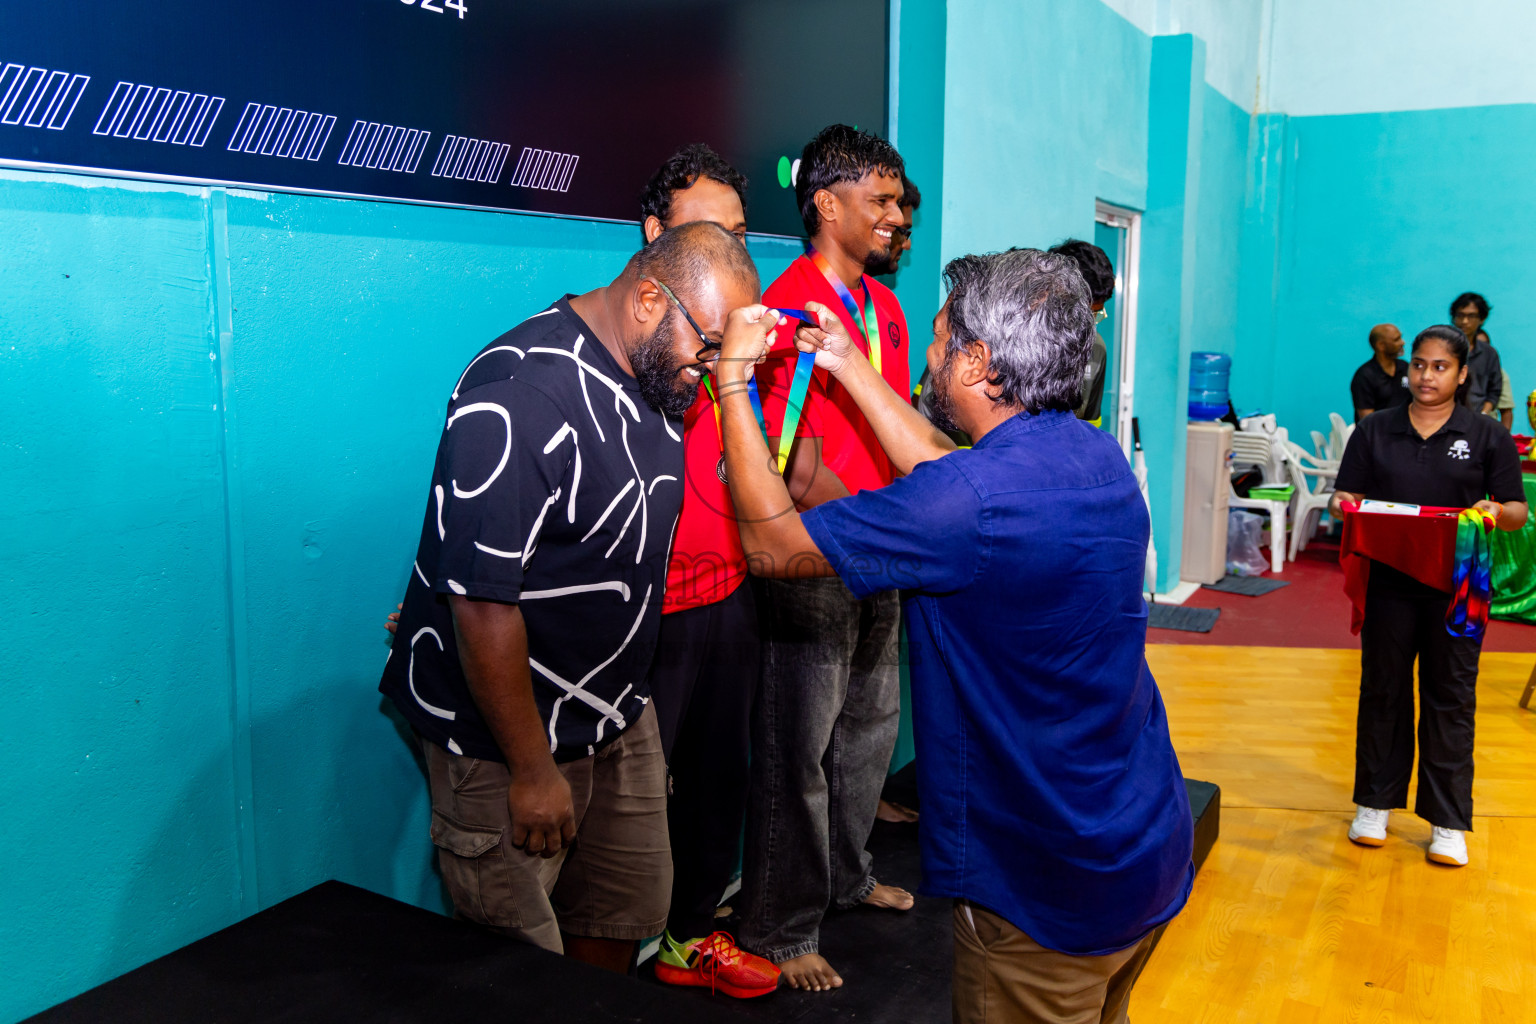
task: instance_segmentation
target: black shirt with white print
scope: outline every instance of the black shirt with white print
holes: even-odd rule
[[[1428,438],[1421,437],[1411,424],[1408,404],[1369,415],[1356,426],[1345,451],[1335,482],[1336,490],[1362,495],[1366,498],[1431,506],[1466,508],[1486,498],[1502,503],[1525,501],[1519,456],[1511,435],[1497,421],[1456,404],[1447,422]],[[1403,574],[1379,564],[1373,567],[1373,581],[1379,576],[1399,590],[1416,591],[1429,589]]]
[[[655,646],[671,542],[682,499],[683,454],[681,420],[670,420],[644,403],[637,385],[572,309],[567,296],[485,347],[466,368],[449,401],[417,554],[381,687],[417,731],[454,754],[505,760],[472,700],[458,657],[448,594],[520,604],[527,631],[533,690],[555,760],[564,762],[586,757],[610,742],[640,715],[649,699],[645,679]]]

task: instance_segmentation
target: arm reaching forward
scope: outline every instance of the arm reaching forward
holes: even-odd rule
[[[778,319],[768,307],[757,305],[732,311],[727,321],[722,350],[714,369],[721,412],[726,473],[744,547],[753,574],[782,578],[801,578],[834,574],[801,523],[795,503],[758,426],[748,395],[748,386],[756,365],[768,355],[768,338]]]
[[[905,476],[919,463],[938,458],[956,449],[954,443],[916,410],[905,397],[897,394],[876,371],[854,344],[840,321],[826,306],[808,301],[805,309],[818,317],[821,327],[801,326],[795,334],[796,347],[803,351],[816,353],[816,365],[832,374],[847,390],[874,430],[879,441],[898,473]]]

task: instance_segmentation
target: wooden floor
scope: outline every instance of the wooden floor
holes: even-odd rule
[[[1167,704],[1173,738],[1186,775],[1222,786],[1221,835],[1183,913],[1173,922],[1134,992],[1131,1019],[1138,1024],[1436,1021],[1451,1024],[1536,1023],[1536,714],[1516,706],[1536,654],[1483,654],[1478,694],[1474,831],[1468,834],[1470,866],[1455,870],[1426,863],[1429,825],[1406,811],[1393,814],[1387,846],[1373,851],[1348,843],[1359,651],[1155,645],[1147,653]]]

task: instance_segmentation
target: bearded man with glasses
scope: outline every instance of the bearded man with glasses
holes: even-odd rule
[[[747,306],[763,319],[750,327],[766,334],[774,318],[762,316],[756,270],[739,241],[716,224],[696,223],[676,227],[634,256],[611,285],[556,301],[483,349],[466,367],[450,397],[410,581],[381,687],[412,726],[425,753],[433,805],[431,834],[458,917],[610,970],[628,972],[637,941],[662,931],[673,874],[666,821],[666,766],[646,680],[658,634],[669,552],[684,493],[682,420],[714,355],[700,340],[722,336],[730,312]]]

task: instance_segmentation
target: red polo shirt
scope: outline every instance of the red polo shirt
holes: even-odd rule
[[[685,485],[663,600],[663,614],[711,604],[727,598],[747,576],[746,560],[728,487],[723,478],[722,449],[713,400],[701,382],[694,402],[684,416]],[[765,419],[776,426],[783,421],[785,399],[784,395],[763,394]],[[802,415],[796,436],[820,436],[819,413],[808,408]]]
[[[815,369],[803,416],[817,424],[818,429],[809,436],[823,436],[823,461],[852,493],[889,484],[896,475],[873,430],[846,389],[821,368]],[[851,317],[833,287],[807,256],[797,258],[763,294],[763,303],[780,308],[801,309],[808,300],[823,304],[838,316],[862,353],[869,355],[866,337],[858,318]],[[898,301],[890,289],[865,274],[863,281],[873,300],[879,332],[881,375],[899,396],[911,395],[907,325]],[[793,334],[798,323],[792,320],[779,330],[771,357],[757,369],[757,378],[765,396],[773,396],[773,407],[781,418],[795,364]],[[773,433],[776,424],[765,397],[765,416]],[[856,303],[863,309],[863,294],[857,288],[851,289]],[[802,428],[796,435],[808,436]]]

